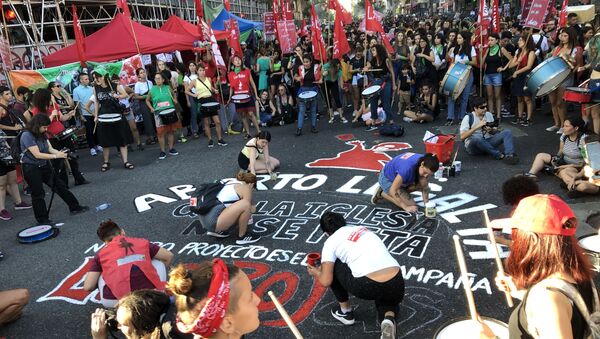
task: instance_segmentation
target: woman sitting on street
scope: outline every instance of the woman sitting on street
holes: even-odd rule
[[[269,144],[271,140],[271,134],[267,131],[261,131],[257,136],[248,141],[239,154],[238,159],[238,163],[241,169],[241,170],[248,171],[253,174],[264,174],[266,173],[271,174],[273,170],[280,166],[279,160],[269,155]]]

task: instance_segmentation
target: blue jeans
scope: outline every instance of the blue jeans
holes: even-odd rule
[[[466,148],[467,153],[474,155],[487,154],[491,155],[496,159],[500,159],[501,153],[498,149],[500,145],[504,145],[504,153],[507,155],[514,155],[513,136],[511,130],[505,130],[496,134],[490,138],[486,139],[479,135],[471,137],[468,145]]]
[[[199,107],[198,102],[197,104],[197,99],[191,96],[188,96],[189,101],[190,103],[191,121],[191,125],[192,133],[197,134],[199,129],[198,123]]]
[[[455,100],[448,96],[448,101],[447,120],[454,120],[455,118],[460,121],[465,116],[469,97],[472,88],[473,82],[473,75],[471,74],[464,89],[458,99],[460,103],[460,109],[457,116],[455,116]]]
[[[383,104],[383,109],[387,116],[391,116],[391,99],[393,83],[389,76],[382,80],[378,78],[374,80],[372,85],[382,85],[385,79],[386,83],[384,87],[378,95],[373,96],[370,100],[371,115],[371,119],[375,120],[378,119],[377,109],[378,105],[377,106],[380,96]]]
[[[311,127],[314,128],[316,127],[317,119],[317,102],[316,97],[311,101],[307,103],[310,105],[310,111]],[[306,110],[306,104],[304,101],[298,100],[298,129],[302,129]],[[311,87],[304,87],[304,86],[299,89],[298,94],[307,91],[314,91],[319,93],[319,90],[317,86]]]

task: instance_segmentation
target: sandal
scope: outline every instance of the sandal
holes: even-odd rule
[[[128,169],[130,170],[135,168],[135,167],[132,163],[128,162],[127,162],[125,163],[124,164],[124,168]]]
[[[110,162],[104,162],[102,166],[101,167],[101,172],[105,172],[109,170],[110,168]]]

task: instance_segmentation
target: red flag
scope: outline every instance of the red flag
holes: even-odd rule
[[[211,49],[214,61],[217,66],[218,67],[224,70],[226,69],[225,63],[222,56],[215,36],[213,31],[204,20],[201,20],[201,24],[203,28],[206,33],[205,35],[211,43]]]
[[[299,35],[301,37],[303,37],[309,34],[308,31],[305,18],[303,18],[302,21],[301,27]]]
[[[384,30],[380,22],[378,21],[376,15],[375,17],[374,9],[369,0],[365,0],[365,12],[366,16],[365,21],[365,30],[367,31],[376,32],[380,32],[384,33]]]
[[[311,5],[311,28],[313,48],[314,59],[319,60],[323,62],[327,62],[327,57],[325,45],[322,34],[320,26],[319,21],[316,14],[314,5]]]
[[[388,35],[383,32],[379,32],[380,35],[383,43],[389,55],[391,55],[394,53],[394,49],[391,44],[387,36]]]
[[[492,24],[492,32],[497,33],[499,33],[500,29],[500,25],[499,4],[499,0],[492,0],[492,18],[491,16]]]
[[[230,2],[229,0],[224,0],[224,5],[225,9],[229,12],[231,11],[231,7]]]
[[[567,13],[568,0],[563,0],[563,1],[559,18],[559,20],[558,24],[559,28],[564,27],[567,25],[567,21],[568,11]]]
[[[328,3],[328,9],[332,9],[336,11],[336,20],[337,20],[341,19],[344,25],[348,25],[352,23],[352,15],[340,4],[338,0],[329,0]],[[342,12],[340,14],[338,17],[338,10]]]
[[[85,46],[85,38],[83,33],[81,27],[76,10],[76,6],[72,3],[73,23],[74,32],[76,43],[78,56],[79,58],[80,64],[82,67],[86,67]]]
[[[293,14],[289,0],[284,0],[284,6],[283,10],[284,14],[284,19],[287,20],[294,20],[293,15]]]
[[[120,9],[125,16],[130,17],[131,17],[131,15],[126,0],[117,0],[116,2],[116,6]]]
[[[541,29],[544,23],[544,19],[545,19],[549,3],[549,0],[533,0],[532,4],[524,24],[522,25],[525,27],[529,27],[539,29]]]
[[[202,0],[195,0],[195,9],[197,22],[198,30],[200,35],[200,39],[202,40],[206,40],[207,36],[204,31],[203,27],[202,22],[204,18]]]
[[[229,46],[233,49],[235,54],[241,57],[243,53],[240,42],[240,36],[238,23],[236,19],[231,18],[230,20],[224,20],[225,28],[229,33]]]
[[[333,53],[333,59],[340,59],[346,54],[350,52],[350,47],[344,30],[343,25],[341,18],[341,11],[338,6],[335,17],[334,28]]]

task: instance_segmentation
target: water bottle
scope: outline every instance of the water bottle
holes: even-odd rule
[[[111,207],[111,204],[109,203],[104,203],[96,207],[96,212],[99,212],[107,209]]]

